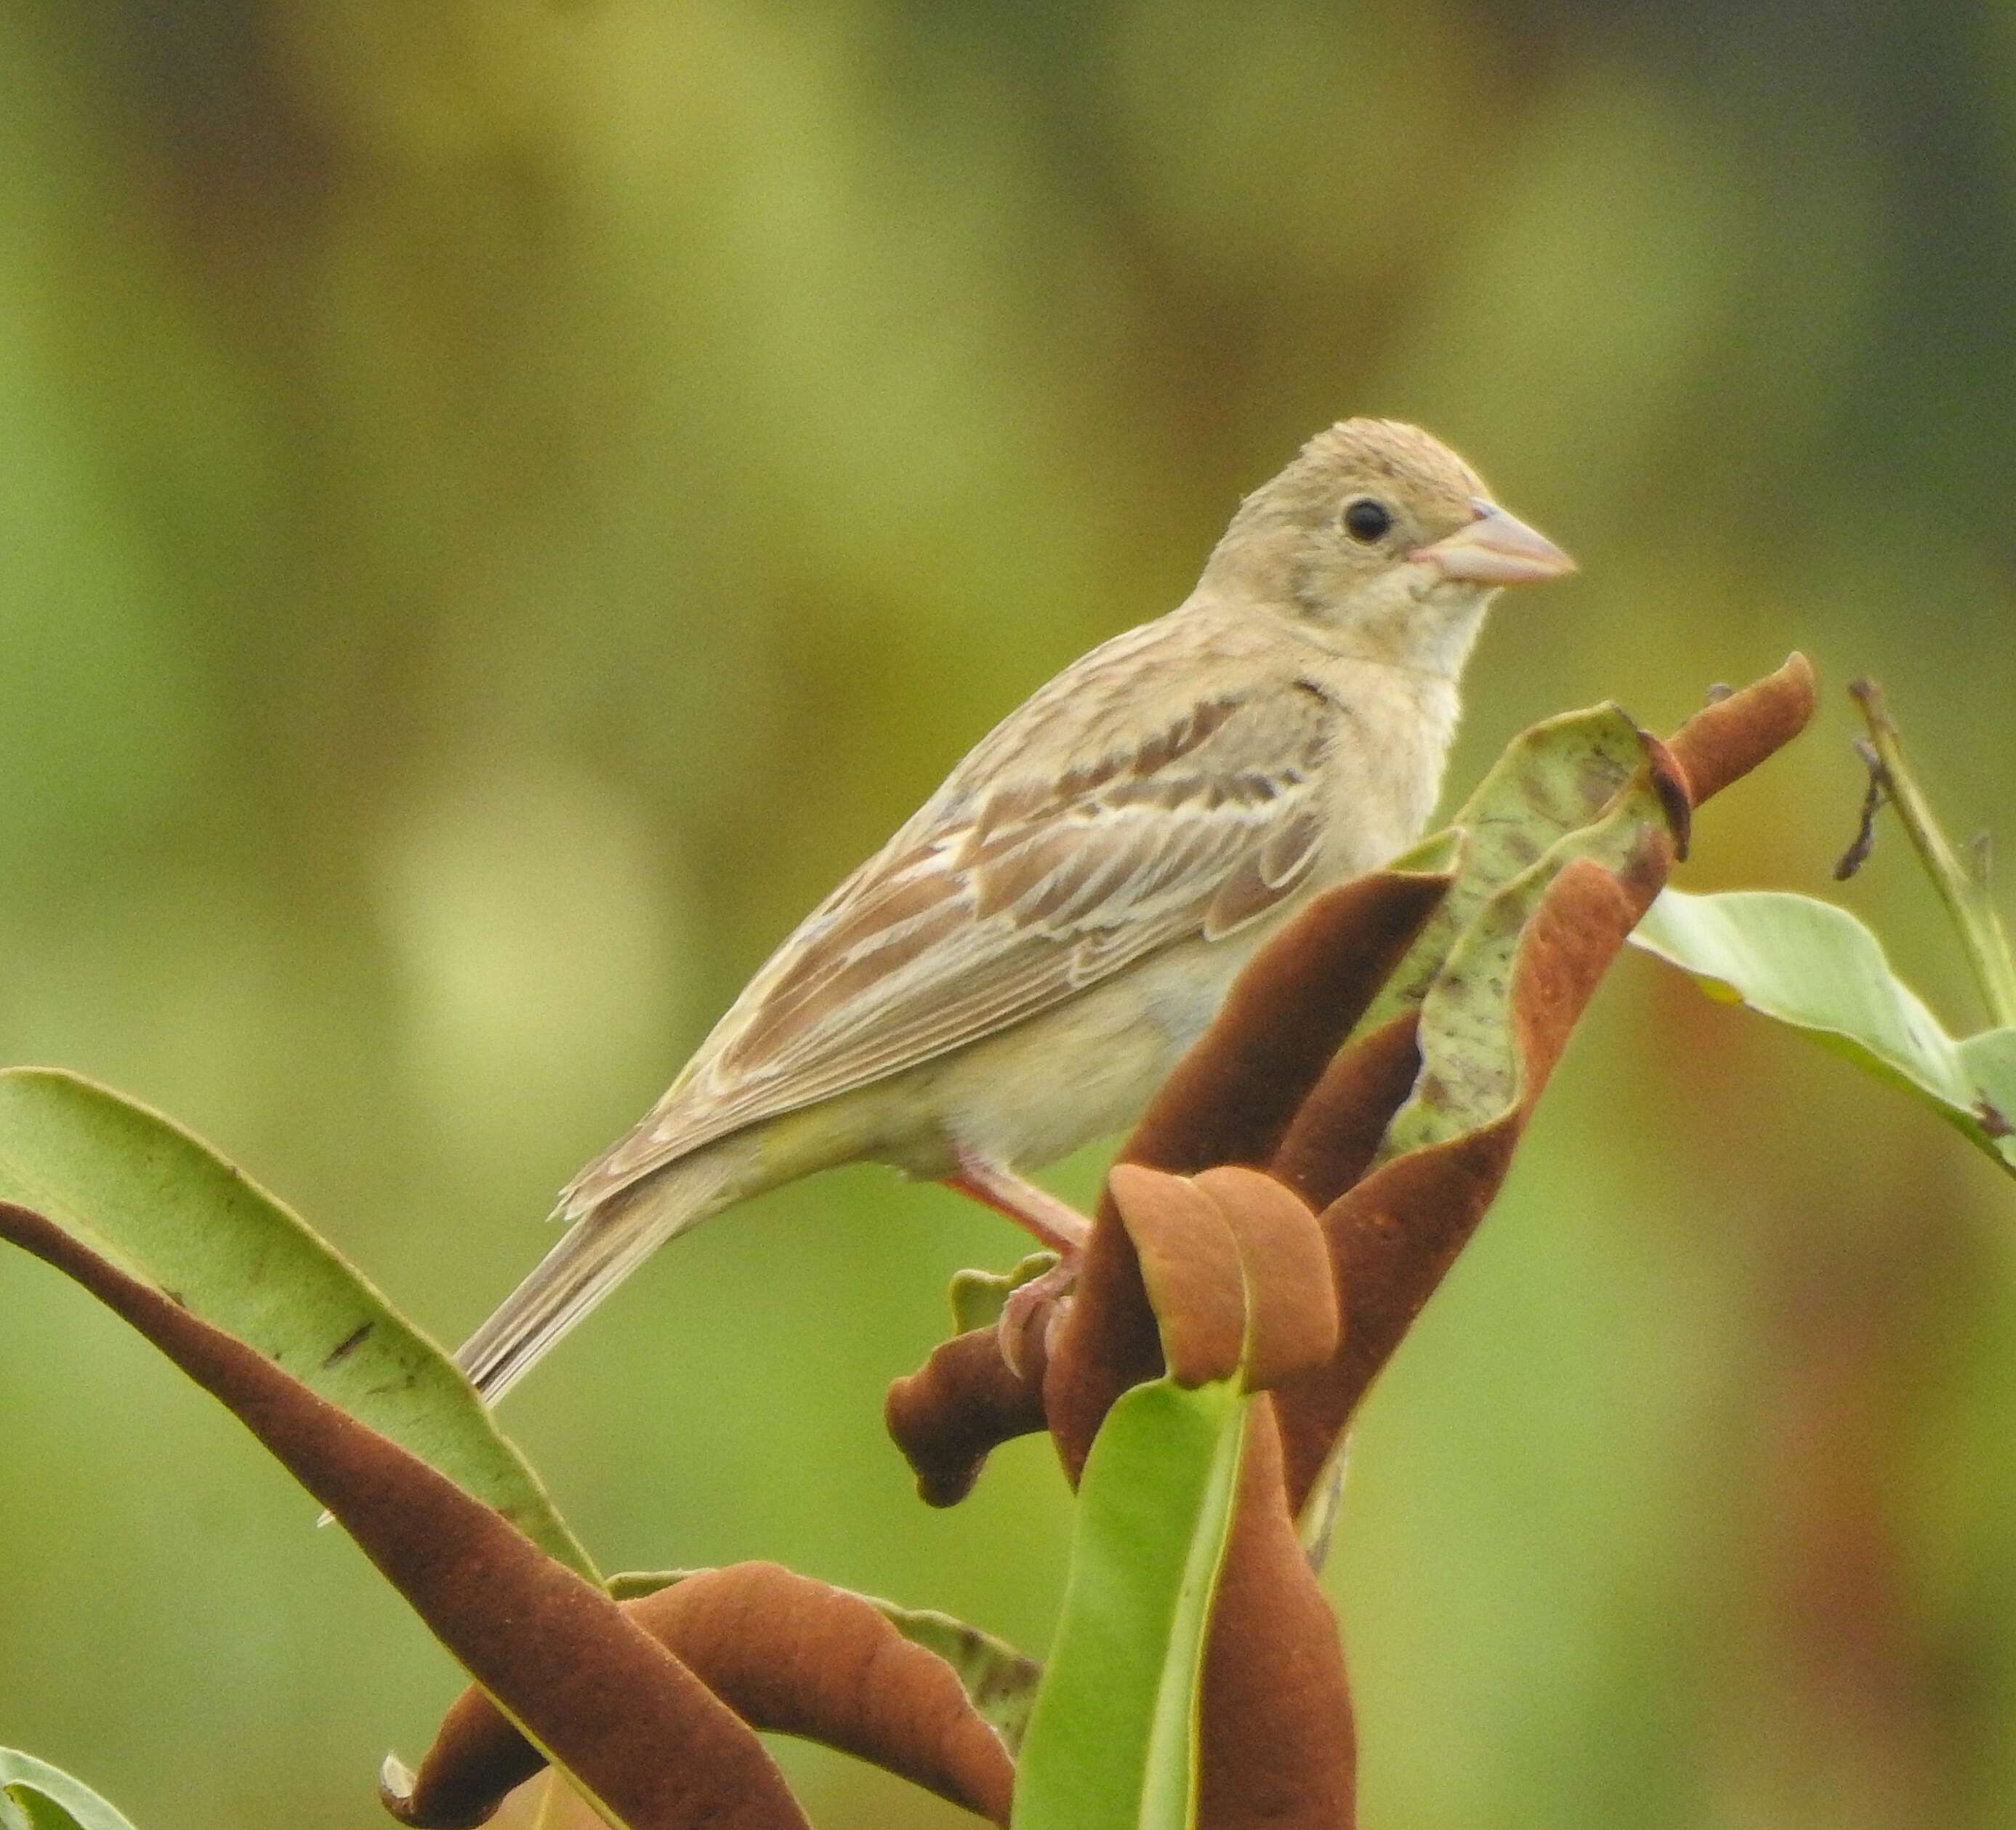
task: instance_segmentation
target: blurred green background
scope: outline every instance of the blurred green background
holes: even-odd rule
[[[286,1197],[441,1340],[457,1340],[544,1247],[549,1191],[643,1108],[765,950],[1024,693],[1099,638],[1177,601],[1237,501],[1321,424],[1355,411],[1423,421],[1583,562],[1581,578],[1504,603],[1475,661],[1453,793],[1528,722],[1610,696],[1658,727],[1805,647],[1829,688],[1819,729],[1703,817],[1687,884],[1831,888],[1861,791],[1845,681],[1880,674],[1952,824],[2015,830],[2016,13],[2005,4],[1592,5],[1559,0],[688,2],[6,0],[0,61],[0,1059],[74,1065],[183,1117]],[[1333,1582],[1356,1681],[1369,1826],[2005,1825],[2016,1785],[2016,1190],[1921,1111],[1633,956],[1620,963],[1557,1077],[1502,1202],[1366,1409]],[[80,1771],[150,1830],[373,1825],[379,1755],[417,1753],[458,1681],[449,1659],[248,1436],[80,1292],[13,1254],[0,1259],[0,1738]],[[926,1513],[878,1425],[882,1391],[941,1331],[948,1274],[1018,1251],[999,1222],[942,1191],[859,1169],[781,1193],[666,1252],[509,1404],[506,1418],[607,1568],[761,1558],[974,1619],[1040,1651],[1057,1608],[1069,1509],[1047,1446],[1017,1445],[960,1509]],[[1980,1018],[1933,903],[1893,830],[1844,896],[1953,1022]],[[821,1830],[967,1821],[835,1756],[786,1752]],[[1095,1156],[1054,1177],[1089,1199]]]

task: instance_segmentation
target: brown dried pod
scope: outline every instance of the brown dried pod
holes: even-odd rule
[[[1355,1821],[1355,1740],[1346,1670],[1336,1620],[1301,1546],[1286,1504],[1274,1399],[1257,1400],[1246,1429],[1238,1500],[1213,1601],[1202,1676],[1197,1824],[1200,1830],[1349,1830]]]
[[[1666,877],[1697,805],[1795,737],[1812,713],[1813,676],[1803,657],[1795,656],[1777,673],[1697,713],[1667,744],[1641,734],[1636,751],[1652,805],[1611,867],[1584,859],[1560,871],[1531,915],[1511,971],[1517,1102],[1498,1120],[1420,1152],[1379,1161],[1389,1124],[1423,1079],[1416,1009],[1399,1008],[1337,1054],[1449,887],[1446,875],[1379,872],[1320,899],[1255,958],[1211,1028],[1175,1070],[1120,1154],[1118,1162],[1192,1172],[1226,1162],[1260,1165],[1311,1203],[1340,1202],[1361,1182],[1366,1190],[1326,1218],[1345,1317],[1345,1341],[1332,1370],[1307,1377],[1283,1400],[1283,1417],[1292,1483],[1302,1493],[1343,1422],[1460,1248],[1500,1183],[1526,1115],[1602,971]],[[1162,1346],[1136,1252],[1108,1197],[1102,1204],[1069,1309],[1051,1338],[1042,1407],[1067,1470],[1075,1478],[1100,1421],[1121,1391],[1162,1371]],[[958,1439],[967,1486],[988,1449],[1031,1421],[1025,1405],[963,1410],[957,1392],[992,1389],[980,1369],[993,1347],[980,1333],[959,1349],[964,1382],[908,1393],[902,1441]],[[1627,783],[1629,765],[1611,757],[1583,783],[1586,819]]]
[[[1420,1062],[1412,1014],[1396,1013],[1328,1063],[1311,1089],[1305,1054],[1292,1050],[1282,1071],[1297,1090],[1297,1115],[1281,1131],[1269,1166],[1290,1187],[1334,1202],[1325,1217],[1344,1320],[1342,1346],[1331,1366],[1290,1383],[1279,1400],[1291,1490],[1300,1504],[1350,1414],[1496,1194],[1530,1110],[1597,980],[1665,880],[1678,848],[1676,804],[1719,789],[1798,733],[1813,708],[1812,670],[1796,655],[1778,673],[1697,713],[1667,745],[1643,740],[1643,808],[1619,806],[1612,866],[1577,858],[1538,888],[1536,906],[1506,905],[1518,919],[1507,1008],[1513,1048],[1503,1116],[1424,1150],[1392,1151],[1388,1134],[1397,1111],[1410,1099],[1432,1104],[1440,1092]],[[1143,1335],[1148,1294],[1110,1198],[1101,1208],[1076,1299],[1053,1341],[1045,1389],[1046,1413],[1067,1469],[1076,1474],[1106,1410],[1126,1386],[1161,1370]],[[1265,1079],[1265,1053],[1254,1043],[1275,1011],[1287,1026],[1318,978],[1294,960],[1305,938],[1296,923],[1261,955],[1265,972],[1241,978],[1236,1046],[1226,1051],[1242,1088]],[[1119,1159],[1135,1162],[1138,1139],[1156,1158],[1166,1158],[1189,1114],[1213,1129],[1211,1067],[1226,1037],[1215,1024],[1190,1054]],[[1435,995],[1453,1000],[1469,990],[1443,972]]]
[[[690,1670],[736,1717],[755,1728],[813,1739],[882,1767],[998,1824],[1006,1824],[1014,1771],[1007,1749],[969,1702],[957,1677],[944,1659],[907,1640],[866,1599],[767,1562],[694,1572],[650,1594],[620,1604],[626,1619]],[[471,1687],[452,1707],[412,1784],[401,1821],[442,1829],[483,1822],[509,1791],[542,1769],[545,1759],[477,1687]],[[685,1753],[661,1763],[687,1773]]]
[[[918,1372],[894,1382],[885,1400],[884,1425],[916,1474],[920,1497],[937,1508],[954,1504],[971,1490],[991,1450],[1002,1443],[1046,1427],[1042,1388],[1043,1327],[1030,1331],[1036,1356],[1021,1371],[1010,1367],[1000,1351],[998,1334],[991,1327],[971,1331],[940,1344]]]

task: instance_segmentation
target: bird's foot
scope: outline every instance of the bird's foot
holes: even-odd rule
[[[1063,1317],[1078,1273],[1080,1254],[1074,1251],[1062,1255],[1056,1265],[1009,1291],[996,1326],[997,1340],[1003,1360],[1018,1378],[1041,1378],[1053,1332]]]
[[[1003,1360],[1018,1378],[1040,1377],[1049,1336],[1077,1277],[1078,1260],[1092,1230],[1090,1220],[1060,1198],[1017,1175],[999,1160],[970,1149],[959,1150],[955,1173],[944,1179],[946,1184],[1010,1219],[1057,1255],[1059,1263],[1010,1291],[996,1327]]]

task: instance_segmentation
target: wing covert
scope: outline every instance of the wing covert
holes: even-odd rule
[[[1327,834],[1319,778],[1341,713],[1322,693],[1287,684],[1211,696],[1063,773],[1015,768],[998,753],[1012,719],[880,853],[840,886],[772,956],[655,1110],[572,1184],[564,1197],[572,1213],[728,1131],[864,1085],[1019,1023],[1178,940],[1228,935],[1291,896],[1312,869]],[[975,788],[964,778],[985,759],[987,784]]]

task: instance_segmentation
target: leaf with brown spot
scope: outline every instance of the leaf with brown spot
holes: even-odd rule
[[[448,1359],[292,1212],[198,1139],[157,1113],[73,1074],[16,1068],[0,1072],[0,1197],[47,1217],[84,1249],[265,1355],[312,1391],[397,1442],[513,1521],[550,1554],[590,1579],[595,1568],[527,1464]]]
[[[1646,766],[1643,733],[1621,708],[1610,705],[1558,716],[1533,726],[1517,737],[1452,818],[1449,827],[1417,850],[1459,846],[1460,862],[1449,892],[1352,1032],[1354,1037],[1382,1026],[1421,1002],[1458,938],[1499,890],[1538,864],[1563,838],[1592,823]]]

